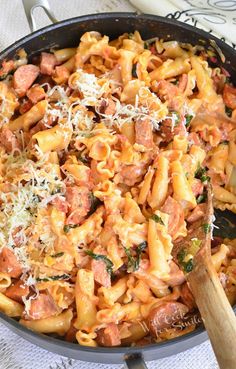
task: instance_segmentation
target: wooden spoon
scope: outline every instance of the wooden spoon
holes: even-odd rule
[[[212,224],[213,215],[212,194],[211,189],[209,186],[207,198],[207,210],[203,221],[184,239],[174,245],[173,254],[175,260],[181,268],[185,270],[186,274],[186,280],[188,281],[209,337],[218,362],[221,369],[236,369],[236,317],[220,282],[211,260],[211,246]],[[199,248],[193,257],[183,256],[194,252],[198,246]]]

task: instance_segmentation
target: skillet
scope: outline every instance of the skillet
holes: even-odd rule
[[[24,48],[30,58],[43,50],[47,51],[54,48],[76,47],[81,36],[86,31],[97,31],[108,36],[112,39],[125,32],[139,31],[143,39],[158,37],[168,40],[175,40],[195,45],[199,44],[208,47],[214,45],[221,50],[225,57],[225,62],[221,56],[217,55],[217,65],[224,67],[231,75],[231,79],[236,85],[236,51],[222,41],[203,31],[178,21],[152,15],[132,13],[105,13],[82,16],[57,22],[46,0],[23,0],[26,13],[32,33],[17,41],[0,53],[0,62],[5,58],[10,59],[14,57],[18,49]],[[0,320],[13,331],[25,339],[49,351],[65,356],[79,360],[101,363],[119,364],[125,361],[129,369],[138,369],[147,368],[143,360],[153,360],[176,354],[200,344],[207,339],[207,334],[203,327],[199,326],[195,331],[178,338],[168,341],[143,347],[93,348],[63,341],[56,338],[33,332],[22,326],[15,320],[0,312]],[[33,15],[33,8],[41,6],[54,24],[36,31],[35,21]],[[236,224],[236,216],[227,212],[233,224]],[[223,216],[222,212],[218,212],[217,220]]]

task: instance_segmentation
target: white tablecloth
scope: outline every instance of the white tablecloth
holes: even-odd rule
[[[27,342],[7,329],[4,325],[0,324],[0,369],[86,369],[91,368],[96,369],[121,368],[122,365],[115,366],[99,364],[91,364],[64,358],[41,349]],[[178,7],[183,6],[182,13],[179,15],[180,20],[190,23],[194,23],[193,16],[189,17],[183,9],[194,8],[197,14],[196,5],[203,7],[218,13],[224,14],[225,23],[229,20],[231,25],[236,24],[236,1],[196,0],[189,1],[185,0],[133,0],[131,1],[143,11],[151,12],[162,15],[173,14],[182,9]],[[136,10],[128,1],[122,0],[50,0],[51,7],[54,11],[56,17],[60,20],[80,15],[99,12],[122,11],[132,11]],[[209,341],[186,352],[167,358],[147,363],[149,369],[217,369],[218,367],[211,347]],[[27,23],[22,5],[21,0],[0,0],[0,51],[29,32],[29,28]],[[42,10],[36,8],[36,12],[38,28],[48,24],[48,20]],[[198,18],[198,26],[207,28],[207,24],[203,22],[206,17],[201,15],[203,23]],[[213,31],[219,34],[219,27]],[[225,17],[225,13],[230,15]]]

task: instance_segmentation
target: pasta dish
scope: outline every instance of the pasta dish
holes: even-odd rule
[[[140,345],[167,340],[193,331],[198,324],[196,303],[184,275],[194,267],[191,255],[181,255],[182,269],[171,256],[174,245],[184,239],[204,216],[206,209],[206,186],[211,182],[214,208],[236,212],[236,90],[226,69],[216,66],[216,58],[212,50],[157,38],[143,41],[139,32],[126,33],[113,40],[95,31],[84,33],[77,48],[51,50],[29,58],[24,50],[20,50],[14,60],[3,60],[0,73],[0,310],[28,328],[46,334],[53,334],[84,346],[117,346]],[[234,239],[219,237],[212,240],[212,261],[231,304],[236,303],[236,243]],[[199,247],[199,239],[192,238],[192,249]],[[213,223],[204,225],[206,233],[214,227]]]

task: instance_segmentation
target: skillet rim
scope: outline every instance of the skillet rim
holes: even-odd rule
[[[232,53],[236,56],[236,50],[234,48],[215,36],[203,30],[193,26],[186,23],[181,22],[177,20],[160,16],[150,14],[133,12],[111,12],[109,13],[96,13],[69,18],[44,27],[31,33],[24,36],[0,52],[0,61],[7,57],[7,53],[8,54],[15,49],[17,50],[18,47],[22,47],[22,43],[25,43],[34,39],[39,36],[41,36],[45,33],[52,30],[84,21],[94,20],[111,19],[115,18],[119,20],[122,19],[132,18],[135,19],[142,19],[153,21],[160,21],[163,23],[169,24],[173,26],[177,25],[183,29],[190,31],[209,40],[214,40],[221,49],[225,49],[227,52]]]
[[[103,354],[118,354],[123,355],[137,353],[143,353],[156,352],[157,357],[159,351],[163,348],[170,348],[170,353],[155,358],[156,359],[183,352],[187,349],[196,347],[199,344],[204,342],[207,338],[207,333],[205,329],[202,325],[197,328],[193,331],[182,336],[166,341],[145,346],[125,347],[95,347],[82,346],[76,343],[70,343],[41,333],[35,332],[23,326],[16,320],[8,316],[0,311],[0,321],[23,338],[29,341],[32,336],[36,345],[35,341],[39,341],[39,347],[46,349],[46,343],[53,345],[63,351],[66,357],[65,350],[72,352],[81,352],[91,354],[91,359],[99,354],[99,359],[95,362],[106,363],[106,359],[101,359]],[[199,36],[199,41],[203,38],[209,41],[214,40],[224,54],[226,52],[231,54],[236,57],[236,50],[232,47],[213,35],[209,34],[205,31],[177,20],[149,14],[133,12],[111,12],[109,13],[97,13],[79,16],[67,19],[51,24],[24,36],[0,52],[0,62],[7,57],[10,53],[15,52],[20,48],[24,47],[24,44],[39,37],[41,37],[51,31],[85,21],[97,20],[101,21],[105,19],[114,19],[119,21],[127,18],[158,22],[159,21],[167,25],[177,26],[187,31],[190,31]],[[184,349],[176,350],[174,347],[181,343],[189,342],[194,339],[198,339],[197,345],[190,345]],[[78,359],[90,361],[90,357],[86,359],[78,357]],[[144,360],[153,360],[153,358],[149,359],[146,355]],[[115,360],[114,363],[120,363],[121,361]],[[52,352],[57,352],[55,350],[48,349]],[[231,63],[226,60],[224,64]],[[234,310],[236,314],[236,306]],[[23,335],[19,334],[23,331]],[[173,351],[171,351],[171,347],[173,347]]]

